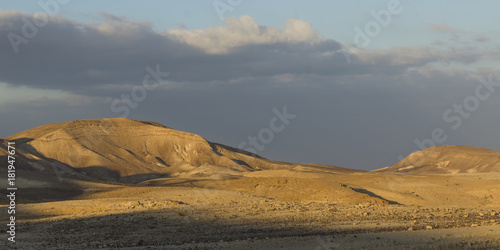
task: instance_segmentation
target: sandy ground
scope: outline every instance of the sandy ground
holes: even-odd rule
[[[161,179],[146,181],[137,185],[72,181],[67,185],[60,185],[67,192],[60,200],[48,195],[50,201],[34,201],[40,192],[55,192],[49,183],[35,182],[24,194],[20,188],[20,204],[24,200],[31,202],[18,205],[16,243],[2,242],[1,248],[36,249],[92,249],[107,248],[142,249],[148,247],[166,249],[461,249],[500,249],[500,193],[497,174],[470,174],[417,176],[371,173],[332,174],[275,170],[250,173],[236,178]],[[80,188],[72,197],[68,198],[71,186]],[[6,215],[6,206],[2,206],[2,216]]]

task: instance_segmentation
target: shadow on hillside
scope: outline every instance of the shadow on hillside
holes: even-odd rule
[[[351,187],[352,190],[357,192],[360,193],[366,194],[372,197],[381,199],[382,200],[386,201],[390,204],[398,205],[402,205],[401,204],[395,201],[389,200],[382,197],[372,192],[365,189],[357,188],[353,188]]]
[[[261,156],[245,150],[239,148],[235,148],[221,144],[212,142],[210,142],[210,146],[211,146],[213,151],[217,154],[222,156],[222,155],[219,151],[218,153],[217,147],[219,147],[229,151],[237,152],[243,154],[261,159],[266,159]]]
[[[32,138],[20,138],[11,141],[15,142],[15,180],[15,185],[10,187],[17,187],[16,196],[16,203],[33,203],[55,201],[60,201],[72,199],[84,193],[84,189],[73,182],[64,179],[71,173],[63,172],[57,167],[64,166],[69,169],[71,168],[60,162],[46,157],[39,153],[37,150],[27,143],[33,140]],[[0,169],[7,174],[8,162],[8,155],[0,156]],[[36,159],[28,159],[24,154],[30,154],[36,157]],[[2,195],[10,192],[3,188],[0,192]],[[2,148],[7,149],[6,142],[1,144]],[[7,204],[7,200],[2,199],[1,204]]]
[[[134,184],[138,184],[145,181],[162,178],[170,178],[170,175],[166,174],[161,174],[153,173],[151,174],[140,174],[127,176],[121,177],[116,180],[120,182],[121,183]]]

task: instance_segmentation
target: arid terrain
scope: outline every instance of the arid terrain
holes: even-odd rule
[[[2,241],[2,248],[23,249],[88,249],[109,248],[140,249],[144,248],[177,249],[500,249],[500,152],[462,146],[443,146],[416,153],[392,167],[369,172],[315,164],[297,164],[271,161],[247,152],[207,141],[198,135],[177,131],[159,124],[125,119],[106,119],[102,120],[85,120],[43,126],[2,139],[0,152],[1,168],[7,170],[7,141],[16,142],[16,184],[17,190],[16,243]],[[2,204],[2,220],[7,221],[7,200]],[[3,182],[2,193],[6,193],[7,185]]]

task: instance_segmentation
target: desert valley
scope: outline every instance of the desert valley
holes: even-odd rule
[[[140,249],[149,247],[156,249],[473,249],[500,249],[500,152],[464,146],[438,146],[414,153],[393,166],[372,171],[365,171],[315,164],[298,164],[274,161],[243,150],[208,141],[199,135],[175,130],[158,123],[120,118],[81,120],[40,126],[0,140],[0,164],[6,176],[9,163],[9,143],[15,142],[16,229],[15,244],[4,240],[2,248],[15,246],[19,249],[87,249],[106,248]],[[2,221],[8,221],[9,200],[2,199]],[[2,188],[4,195],[10,195],[4,180]]]

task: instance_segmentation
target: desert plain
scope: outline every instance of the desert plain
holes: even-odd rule
[[[201,136],[175,130],[155,123],[125,119],[102,119],[77,121],[42,126],[2,139],[1,166],[6,172],[7,142],[16,141],[16,243],[2,241],[2,248],[17,249],[490,249],[500,249],[500,153],[490,150],[458,146],[440,146],[415,153],[394,166],[373,171],[365,171],[315,164],[298,164],[272,161],[251,153],[204,140]],[[4,199],[1,212],[3,221],[7,221],[8,201]],[[1,193],[8,194],[4,185]]]

